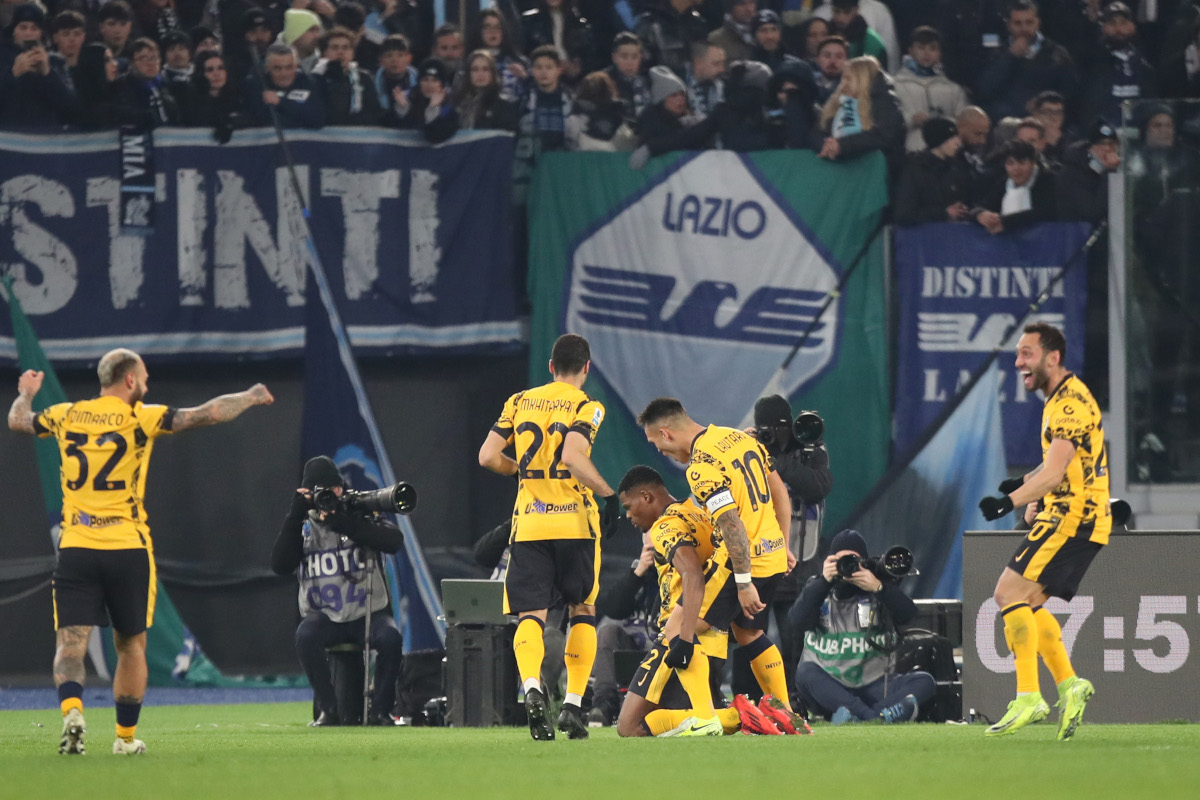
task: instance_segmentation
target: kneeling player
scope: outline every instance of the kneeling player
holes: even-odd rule
[[[690,500],[677,504],[668,492],[660,475],[650,467],[638,466],[628,472],[617,493],[633,525],[650,534],[660,568],[660,586],[664,602],[663,632],[632,680],[617,724],[620,736],[671,735],[715,735],[740,729],[747,733],[780,734],[770,718],[742,697],[734,708],[714,710],[709,679],[709,657],[724,659],[727,646],[727,623],[740,609],[732,584],[727,554],[706,513]],[[713,621],[727,621],[719,629]]]

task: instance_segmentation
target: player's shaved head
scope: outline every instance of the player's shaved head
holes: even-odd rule
[[[119,348],[110,351],[103,356],[98,364],[97,372],[101,388],[111,387],[123,380],[126,375],[137,367],[142,362],[140,356],[131,350],[124,348]]]
[[[619,495],[635,489],[645,487],[649,488],[658,487],[665,487],[665,483],[660,473],[647,465],[637,465],[629,470],[622,479],[617,490]]]
[[[551,364],[554,374],[560,376],[567,376],[576,375],[583,371],[590,360],[590,346],[585,338],[576,334],[563,334],[554,343],[551,356]]]
[[[650,402],[644,410],[638,415],[638,424],[644,428],[665,426],[670,427],[689,418],[682,404],[678,399],[669,397],[660,397]]]

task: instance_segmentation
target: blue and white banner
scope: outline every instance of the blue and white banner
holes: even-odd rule
[[[153,134],[153,231],[124,228],[122,153],[117,132],[49,137],[0,133],[0,271],[14,278],[14,293],[38,328],[47,356],[54,362],[94,360],[114,346],[127,346],[158,359],[299,354],[303,348],[305,274],[308,261],[299,209],[273,129],[240,130],[228,145],[215,145],[208,130],[159,129]],[[377,129],[330,129],[286,133],[311,213],[309,224],[356,352],[421,353],[515,349],[521,338],[515,312],[508,209],[513,141],[507,133],[464,133],[442,146],[428,146],[407,133]],[[16,346],[7,327],[0,329],[0,361],[15,363]]]
[[[902,458],[956,391],[996,348],[1000,348],[1000,397],[1007,465],[1030,466],[1041,462],[1039,435],[1042,399],[1026,392],[1012,361],[1019,330],[1007,341],[1001,341],[1006,330],[1029,310],[1030,304],[1052,281],[1086,241],[1090,227],[1083,223],[1042,224],[1019,232],[993,236],[974,225],[938,223],[895,229],[894,260],[899,302],[898,366],[895,413],[895,453]],[[1086,255],[1082,255],[1030,321],[1045,320],[1063,329],[1068,340],[1066,367],[1077,372],[1083,363],[1084,319],[1086,296]]]

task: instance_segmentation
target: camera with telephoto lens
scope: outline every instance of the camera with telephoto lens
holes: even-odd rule
[[[332,487],[313,487],[311,498],[311,504],[316,510],[324,512],[393,513],[407,514],[414,510],[417,498],[416,490],[412,485],[401,481],[389,487],[368,491],[343,490],[340,497]]]
[[[909,575],[916,575],[920,572],[913,567],[913,557],[910,550],[902,546],[893,546],[881,557],[862,557],[855,553],[849,553],[839,558],[836,563],[838,577],[843,580],[850,580],[861,568],[865,568],[883,582],[896,582]]]
[[[795,439],[803,448],[812,449],[821,441],[824,431],[824,421],[817,411],[803,410],[792,423],[792,434]],[[764,446],[771,447],[777,443],[777,430],[775,426],[765,425],[755,427],[756,437]]]

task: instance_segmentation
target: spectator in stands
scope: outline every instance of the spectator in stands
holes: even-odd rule
[[[650,103],[650,93],[648,80],[642,75],[643,49],[641,40],[632,33],[623,32],[614,37],[611,56],[613,62],[604,70],[612,79],[618,90],[619,97],[624,107],[626,121],[632,124]]]
[[[684,78],[687,89],[689,107],[698,119],[702,119],[710,115],[716,107],[724,98],[726,59],[725,51],[718,45],[706,41],[693,44],[693,56]]]
[[[195,26],[188,31],[191,40],[193,52],[198,54],[207,51],[222,52],[222,45],[220,40],[209,27],[202,26]]]
[[[336,0],[285,0],[284,4],[290,6],[290,10],[306,10],[312,12],[319,19],[322,30],[332,26],[336,11],[337,4]],[[283,25],[286,27],[286,17]]]
[[[432,56],[438,59],[451,68],[452,74],[457,77],[463,68],[463,60],[465,53],[465,43],[460,26],[451,23],[445,23],[434,32]]]
[[[529,54],[538,47],[548,44],[555,46],[564,56],[564,78],[573,80],[579,76],[578,70],[587,67],[599,66],[600,57],[596,50],[592,28],[573,5],[563,0],[537,0],[534,7],[522,15],[521,22],[525,39],[524,51]]]
[[[797,44],[792,50],[797,53],[806,61],[815,66],[817,62],[821,43],[834,34],[829,23],[823,18],[814,16],[809,18],[794,29],[793,41]],[[785,27],[785,39],[788,35],[788,29]]]
[[[472,51],[485,50],[490,54],[501,78],[500,97],[509,102],[515,102],[519,99],[528,76],[528,62],[513,39],[506,20],[500,12],[493,8],[480,12],[469,38],[469,46]]]
[[[516,133],[518,121],[517,105],[502,97],[501,74],[491,53],[487,50],[476,50],[467,57],[467,80],[457,89],[453,103],[458,112],[460,130],[503,130]]]
[[[572,111],[565,124],[566,149],[572,151],[593,151],[616,152],[633,150],[637,143],[632,127],[624,119],[624,108],[620,101],[615,84],[606,72],[596,71],[586,76],[580,83]]]
[[[761,62],[747,60],[733,62],[728,69],[726,102],[712,116],[719,116],[718,132],[722,148],[738,152],[750,152],[783,146],[782,141],[784,137],[782,113],[777,100],[774,105],[775,119],[768,117],[768,106],[772,90],[782,91],[781,82],[773,87],[771,69]]]
[[[814,70],[806,61],[788,60],[772,76],[768,85],[767,116],[770,127],[770,147],[776,148],[820,150],[824,139],[819,135],[818,118],[819,102]]]
[[[343,2],[338,5],[334,15],[334,26],[343,28],[351,32],[354,38],[354,60],[358,67],[372,76],[379,66],[379,58],[383,36],[372,37],[367,35],[365,24],[366,12],[363,6],[357,2]]]
[[[84,45],[74,75],[79,105],[79,111],[76,123],[80,128],[87,130],[97,130],[113,128],[126,124],[137,124],[139,115],[117,104],[116,82],[118,75],[118,66],[116,58],[108,46],[100,42]]]
[[[956,158],[961,142],[956,125],[943,117],[930,117],[922,126],[922,139],[929,146],[920,152],[909,154],[894,198],[893,206],[895,224],[906,225],[933,222],[962,221],[970,219],[969,192],[970,182],[965,163]]]
[[[109,49],[117,59],[119,71],[124,71],[128,66],[130,56],[129,47],[133,16],[129,5],[123,0],[111,0],[98,8],[97,19],[100,39]]]
[[[410,43],[403,34],[391,34],[383,42],[380,52],[380,66],[374,77],[374,83],[381,108],[385,115],[389,114],[398,119],[401,115],[395,113],[394,107],[396,90],[403,94],[414,88],[419,80],[416,68],[412,66],[413,55],[410,49]]]
[[[881,69],[878,61],[873,56],[861,56],[847,61],[839,87],[824,105],[820,118],[820,128],[826,137],[818,155],[829,160],[847,160],[871,151],[881,151],[897,172],[904,150],[904,120],[890,79]]]
[[[1137,41],[1137,29],[1132,12],[1124,2],[1111,2],[1099,14],[1101,43],[1090,62],[1083,71],[1084,78],[1082,87],[1079,118],[1086,120],[1102,117],[1112,125],[1121,124],[1121,103],[1125,100],[1136,100],[1158,96],[1157,81],[1152,67],[1145,59]]]
[[[682,76],[691,55],[691,45],[708,37],[708,26],[696,10],[699,0],[648,0],[645,12],[637,18],[633,30],[646,48],[646,61],[651,65],[662,65],[669,68],[678,76]]]
[[[286,11],[284,15],[284,24],[278,40],[285,45],[292,47],[296,54],[299,68],[306,74],[310,74],[320,57],[318,43],[323,31],[323,26],[320,17],[311,10],[294,8]]]
[[[1038,94],[1030,103],[1030,116],[1038,121],[1044,126],[1046,145],[1042,155],[1052,164],[1060,164],[1067,148],[1077,139],[1064,125],[1066,113],[1064,98],[1056,92],[1047,91]]]
[[[434,10],[432,4],[418,0],[383,0],[381,11],[369,10],[366,25],[378,34],[390,35],[401,34],[408,40],[415,62],[421,63],[431,52],[432,41],[431,37],[434,26]]]
[[[758,11],[757,0],[726,0],[727,11],[722,26],[708,35],[707,41],[722,48],[729,62],[748,59],[755,44],[752,27]]]
[[[1015,130],[1014,138],[1030,143],[1037,154],[1039,166],[1044,169],[1057,170],[1060,165],[1049,161],[1046,157],[1046,147],[1045,128],[1040,121],[1031,117],[1027,117],[1019,122]]]
[[[51,55],[51,68],[62,76],[68,87],[73,89],[73,79],[71,72],[76,68],[86,37],[86,21],[83,15],[76,11],[69,10],[59,12],[53,19],[50,27],[55,51]]]
[[[962,162],[969,179],[969,205],[977,207],[995,179],[988,169],[987,157],[991,122],[986,112],[978,106],[967,106],[956,117],[955,122],[961,145],[957,158]]]
[[[1108,175],[1119,169],[1121,163],[1117,131],[1115,127],[1102,120],[1097,120],[1090,131],[1087,141],[1076,142],[1066,152],[1059,178],[1058,196],[1060,217],[1064,220],[1079,220],[1095,223],[1107,218],[1108,209]]]
[[[841,81],[844,67],[849,57],[849,45],[843,37],[834,35],[822,41],[818,49],[816,80],[818,91],[818,101],[823,105],[832,95]]]
[[[180,30],[181,26],[175,6],[174,0],[134,0],[133,12],[141,35],[152,39],[161,45],[166,34],[172,31]]]
[[[1069,98],[1075,92],[1078,80],[1073,62],[1064,48],[1041,33],[1037,5],[1031,0],[1012,0],[1006,19],[1009,38],[1007,47],[998,48],[980,76],[977,95],[981,103],[993,118],[1008,116],[1024,117],[1029,100],[1041,92],[1051,90]]]
[[[782,37],[782,28],[778,15],[773,11],[766,8],[757,13],[753,26],[755,44],[751,51],[750,60],[757,61],[766,65],[773,72],[781,67],[786,60],[799,60],[784,51]]]
[[[180,99],[183,124],[190,127],[212,128],[217,141],[223,143],[228,141],[234,129],[244,126],[250,122],[242,112],[242,99],[236,87],[229,78],[222,54],[210,50],[197,53],[190,89]]]
[[[161,37],[161,46],[164,54],[162,74],[168,88],[177,99],[189,90],[189,86],[193,72],[191,41],[187,34],[179,30],[171,30]]]
[[[417,88],[400,97],[394,97],[394,111],[402,114],[395,124],[402,129],[420,130],[426,140],[437,145],[451,138],[459,127],[459,116],[449,98],[453,74],[451,67],[437,58],[432,57],[423,61],[418,69],[419,79]]]
[[[0,127],[8,129],[39,130],[61,129],[77,111],[76,98],[61,72],[52,69],[51,58],[43,42],[45,16],[40,6],[34,3],[22,3],[15,8],[0,47]]]
[[[882,69],[887,70],[889,65],[887,48],[877,32],[870,27],[859,11],[859,0],[831,0],[831,24],[835,32],[845,38],[849,45],[850,58],[867,55],[875,57]]]
[[[900,102],[907,129],[906,148],[907,152],[917,152],[928,146],[921,135],[925,122],[936,117],[953,120],[968,103],[965,90],[945,76],[941,61],[941,36],[935,28],[923,26],[913,30],[910,48],[894,78],[895,90]]]
[[[323,34],[318,43],[322,59],[313,67],[312,74],[323,92],[327,113],[327,124],[341,126],[370,126],[380,124],[383,113],[371,76],[366,71],[359,69],[354,59],[355,50],[353,33],[346,29],[336,27]]]
[[[572,99],[561,83],[562,69],[562,56],[553,45],[544,45],[531,52],[531,82],[521,103],[518,131],[517,153],[514,159],[514,180],[518,204],[523,203],[528,190],[528,182],[537,161],[543,153],[566,149],[566,120],[572,112]]]
[[[1188,98],[1200,98],[1200,14],[1197,14],[1192,24],[1190,39],[1185,47],[1181,48],[1177,54],[1168,55],[1162,59],[1159,69],[1160,82],[1164,95],[1169,97]]]
[[[991,138],[991,150],[988,156],[988,160],[997,159],[1002,164],[1005,157],[1002,151],[1007,143],[1016,138],[1018,128],[1023,118],[1012,116],[1006,116],[997,121],[992,129]]]
[[[1014,139],[1006,144],[1003,151],[1007,181],[983,200],[983,210],[976,212],[975,219],[991,234],[1012,231],[1029,224],[1052,221],[1057,218],[1057,201],[1055,187],[1055,175],[1039,167],[1036,151],[1029,143]]]
[[[288,45],[278,42],[268,48],[265,63],[265,84],[254,74],[247,82],[246,99],[247,111],[256,125],[271,126],[275,117],[282,128],[319,128],[325,126],[327,114],[322,96],[314,81],[299,68],[299,60],[295,50]]]
[[[875,33],[883,45],[887,55],[886,60],[880,58],[881,64],[885,70],[893,70],[897,67],[902,53],[900,49],[896,31],[896,24],[889,6],[895,6],[895,0],[888,0],[887,4],[878,0],[858,0],[856,13],[863,19],[867,27]],[[824,2],[813,11],[816,17],[832,22],[837,8],[836,3]],[[854,52],[855,56],[865,54]]]
[[[1178,140],[1175,111],[1167,104],[1153,104],[1139,111],[1140,142],[1130,153],[1127,173],[1132,180],[1133,208],[1138,224],[1134,227],[1146,230],[1161,229],[1160,225],[1148,224],[1154,210],[1167,201],[1173,191],[1194,188],[1200,175],[1196,152]]]
[[[234,19],[227,14],[223,16],[222,24],[231,26],[226,28],[221,50],[224,58],[228,79],[239,93],[243,93],[243,88],[249,76],[256,71],[256,61],[261,69],[265,68],[266,52],[275,37],[269,18],[260,8],[250,7]]]
[[[687,105],[686,88],[681,79],[667,66],[660,64],[650,69],[651,103],[637,120],[637,134],[641,146],[630,164],[642,162],[642,155],[655,156],[677,150],[703,150],[711,147],[716,133],[720,115],[715,114],[700,122],[690,115]]]
[[[178,124],[181,120],[177,103],[160,72],[161,58],[158,45],[151,38],[141,37],[132,42],[129,49],[131,54],[130,69],[117,83],[117,103],[129,111],[132,118],[138,119],[138,124],[148,128]]]

